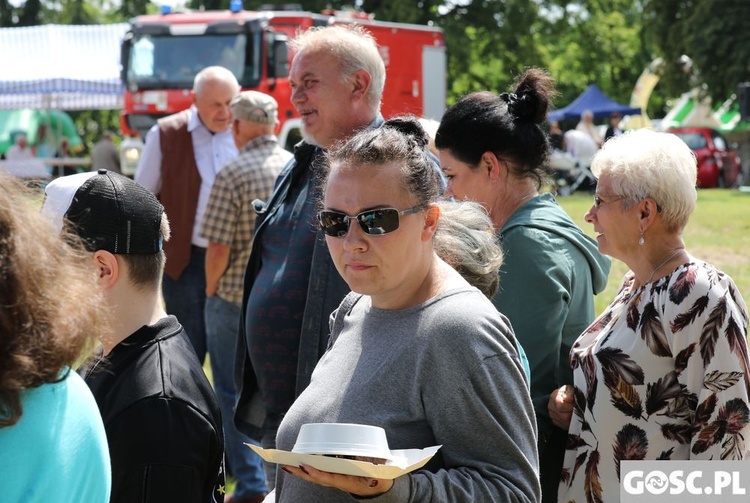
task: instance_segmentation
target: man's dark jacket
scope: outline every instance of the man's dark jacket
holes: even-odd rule
[[[266,412],[248,350],[246,339],[246,313],[249,295],[262,264],[260,246],[268,218],[276,212],[289,193],[292,186],[299,182],[306,170],[311,170],[313,162],[321,162],[322,149],[303,142],[295,150],[295,156],[279,174],[273,194],[267,203],[255,208],[258,214],[250,258],[246,269],[235,366],[235,382],[238,392],[238,401],[234,419],[238,430],[260,441],[263,428],[269,426],[266,422]],[[326,245],[322,231],[317,230],[311,261],[311,268],[300,336],[295,396],[299,395],[308,385],[314,368],[326,349],[329,332],[329,317],[350,290],[335,268]],[[320,182],[312,177],[311,184]]]
[[[109,355],[99,360],[84,376],[99,406],[108,440],[113,472],[111,501],[126,503],[173,501],[203,503],[223,500],[224,482],[222,421],[216,398],[183,328],[174,316],[168,316],[149,326],[144,326],[115,347]]]

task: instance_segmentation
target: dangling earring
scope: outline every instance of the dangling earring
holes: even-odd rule
[[[643,232],[642,233],[641,231],[639,240],[638,242],[640,246],[644,246],[645,244],[645,240]]]

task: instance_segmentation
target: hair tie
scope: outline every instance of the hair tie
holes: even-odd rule
[[[506,93],[500,93],[500,98],[508,104],[508,110],[513,117],[517,120],[528,119],[534,114],[534,107],[528,94],[518,95],[514,93]]]
[[[518,96],[514,93],[503,92],[498,96],[509,105],[509,109],[518,99]]]

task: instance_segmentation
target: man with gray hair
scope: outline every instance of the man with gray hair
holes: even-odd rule
[[[231,132],[232,120],[230,102],[241,90],[234,73],[219,65],[202,69],[195,77],[192,94],[193,104],[189,109],[160,119],[148,132],[143,153],[136,171],[135,180],[158,196],[172,224],[172,239],[165,245],[166,261],[163,291],[167,311],[177,317],[185,328],[200,361],[204,362],[206,351],[206,340],[204,316],[206,287],[204,263],[208,241],[199,234],[200,223],[208,201],[215,176],[226,164],[238,155]]]
[[[225,498],[225,503],[260,502],[267,491],[260,457],[244,445],[252,440],[238,431],[233,422],[233,410],[236,399],[233,370],[243,288],[243,278],[253,239],[256,217],[253,207],[253,200],[266,200],[271,195],[276,177],[293,155],[279,146],[274,131],[279,122],[277,115],[278,105],[274,98],[261,92],[244,91],[231,101],[233,117],[232,133],[240,155],[222,169],[216,176],[201,227],[201,235],[208,240],[205,262],[206,286],[206,298],[205,314],[207,341],[214,386],[222,413],[225,436],[225,451],[230,470],[237,479],[234,494]]]
[[[268,204],[257,203],[256,231],[245,275],[235,377],[239,395],[234,418],[238,428],[250,436],[262,438],[263,447],[274,447],[277,426],[294,400],[308,386],[314,366],[327,347],[329,315],[337,308],[349,289],[334,267],[321,232],[314,226],[316,203],[320,197],[317,181],[324,149],[328,149],[362,129],[381,125],[380,105],[385,79],[385,67],[373,37],[361,27],[332,26],[306,30],[290,42],[295,52],[289,78],[292,89],[292,103],[300,114],[304,141],[297,145],[294,158],[283,168]],[[275,466],[265,465],[269,483],[275,483]]]

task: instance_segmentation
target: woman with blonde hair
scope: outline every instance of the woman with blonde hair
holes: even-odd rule
[[[690,149],[675,135],[642,129],[609,139],[594,159],[592,171],[599,179],[593,205],[584,217],[593,225],[600,251],[624,262],[630,268],[610,306],[580,335],[569,354],[574,373],[574,385],[561,387],[549,400],[549,414],[556,425],[568,429],[568,442],[558,501],[619,501],[622,475],[621,462],[625,460],[742,460],[750,458],[750,366],[747,343],[748,314],[746,304],[731,278],[716,267],[689,254],[681,236],[696,205],[696,160]]]
[[[64,243],[40,215],[31,195],[21,183],[9,175],[0,172],[0,453],[0,475],[3,501],[39,502],[52,500],[64,503],[104,503],[109,501],[111,485],[110,461],[103,424],[95,401],[84,381],[71,368],[81,361],[93,346],[97,336],[107,336],[107,322],[100,291],[86,254]]]

